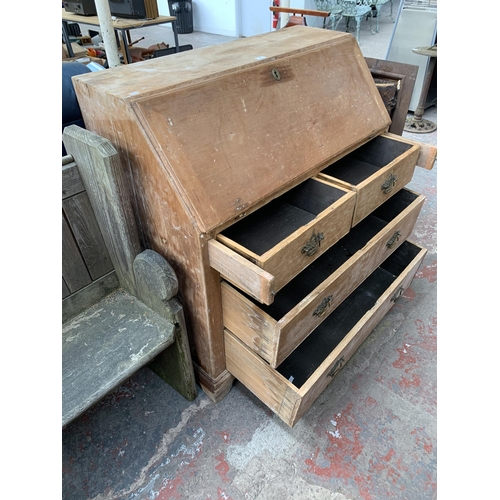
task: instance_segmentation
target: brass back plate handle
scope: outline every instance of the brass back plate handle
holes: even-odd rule
[[[313,313],[313,316],[317,316],[319,317],[323,316],[330,305],[330,303],[333,297],[332,295],[328,295],[330,296],[324,298],[320,304]]]
[[[344,358],[343,356],[337,360],[328,374],[328,376],[333,377],[338,373],[345,363]]]
[[[383,194],[387,194],[391,192],[395,186],[397,180],[397,176],[391,172],[388,177],[384,182],[381,187],[381,190],[385,193]]]
[[[391,238],[387,241],[386,246],[390,249],[398,242],[400,237],[401,237],[401,233],[400,231],[396,231]]]
[[[313,233],[313,234],[304,247],[302,248],[301,253],[310,256],[314,255],[318,251],[320,247],[320,243],[324,238],[324,234],[321,232],[317,233]]]
[[[402,296],[405,290],[404,287],[400,286],[396,291],[394,295],[392,296],[390,300],[393,302],[395,302],[398,298]]]

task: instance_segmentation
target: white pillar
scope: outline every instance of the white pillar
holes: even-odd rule
[[[95,0],[97,15],[99,20],[102,38],[104,43],[107,61],[110,68],[120,66],[120,59],[117,45],[116,43],[115,32],[113,28],[110,9],[108,0]]]
[[[280,28],[282,28],[287,24],[290,17],[290,14],[286,13],[280,13]],[[290,0],[281,0],[280,3],[280,7],[290,8]]]

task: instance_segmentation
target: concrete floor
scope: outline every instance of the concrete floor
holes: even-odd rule
[[[62,431],[62,498],[67,500],[156,499],[278,500],[282,499],[361,500],[424,500],[437,498],[437,443],[436,434],[437,400],[436,366],[437,350],[437,162],[432,172],[418,168],[408,188],[426,195],[427,199],[410,239],[429,250],[411,286],[294,428],[290,429],[238,381],[221,403],[213,404],[201,390],[195,402],[187,402],[146,367]],[[365,56],[385,59],[393,24],[386,12],[388,4],[383,7],[380,34],[372,35],[365,21],[362,26],[360,46]],[[195,33],[180,36],[181,44],[192,43],[194,47],[228,41],[227,37]],[[145,43],[170,42],[170,30],[159,27],[156,32],[148,31]],[[429,134],[403,134],[410,138],[437,145],[436,131]],[[427,108],[424,117],[437,123],[437,108]]]

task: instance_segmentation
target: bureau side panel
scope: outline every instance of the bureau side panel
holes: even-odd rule
[[[179,279],[179,298],[183,304],[195,363],[203,369],[212,380],[218,379],[224,373],[225,368],[219,276],[208,264],[207,237],[199,232],[187,207],[172,185],[168,172],[161,163],[136,120],[132,110],[127,102],[102,92],[96,92],[84,83],[76,80],[74,85],[86,127],[109,140],[118,151],[134,191],[134,208],[143,246],[157,251],[171,263]]]

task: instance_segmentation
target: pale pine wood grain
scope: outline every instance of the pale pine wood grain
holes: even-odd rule
[[[226,247],[219,242],[213,239],[208,242],[210,264],[212,268],[216,270],[226,279],[248,293],[248,294],[265,304],[271,304],[274,299],[274,276],[250,262],[232,250]]]
[[[325,359],[303,385],[299,388],[295,386],[253,352],[230,331],[225,329],[225,341],[228,370],[287,424],[292,427],[310,407],[338,372],[345,364],[393,305],[392,299],[401,287],[405,288],[409,286],[427,251],[421,248],[417,255],[412,259],[401,273],[377,300],[375,306],[366,312],[351,330],[346,334],[341,342],[330,352],[325,354]]]
[[[404,210],[361,249],[331,275],[325,275],[324,281],[279,320],[273,318],[228,284],[222,284],[224,325],[234,333],[241,340],[275,368],[320,324],[324,321],[347,296],[358,286],[388,257],[398,248],[411,233],[425,200],[424,196],[420,195]],[[314,313],[323,300],[328,300],[328,306],[323,314],[319,316]],[[390,247],[386,244],[396,232],[399,233],[398,240]]]

